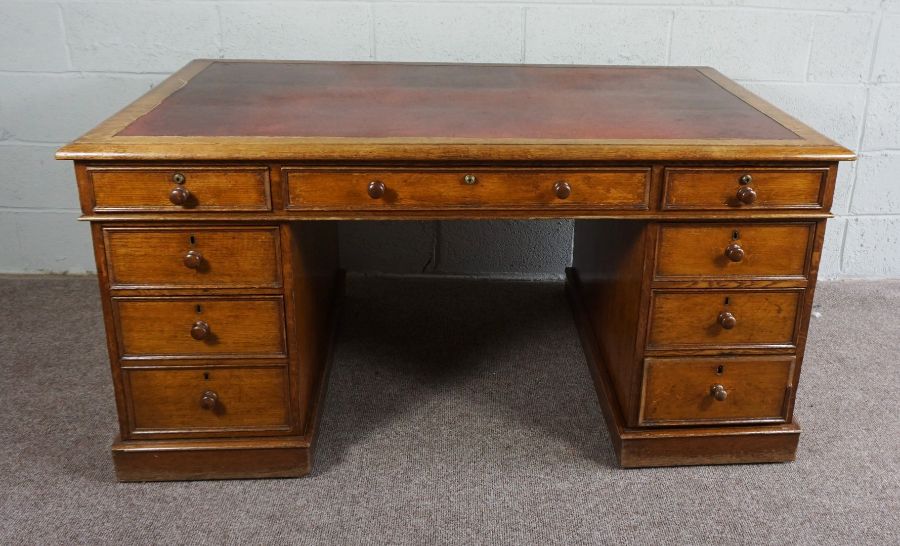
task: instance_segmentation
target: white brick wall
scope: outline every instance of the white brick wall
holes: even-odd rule
[[[51,160],[55,148],[95,125],[192,58],[200,57],[488,62],[711,65],[860,154],[860,162],[842,167],[821,270],[822,277],[900,277],[900,0],[504,0],[414,1],[114,0],[103,2],[81,0],[0,1],[0,272],[89,271],[94,268],[86,225],[77,223],[77,199],[70,165]],[[429,272],[541,277],[558,275],[571,259],[571,223],[553,222],[432,222],[392,223],[363,222],[343,225],[342,257],[346,267],[394,273]]]

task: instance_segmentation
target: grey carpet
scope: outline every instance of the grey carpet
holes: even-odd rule
[[[440,543],[805,544],[898,543],[900,504],[900,379],[897,311],[900,307],[900,282],[822,284],[819,290],[796,411],[804,428],[796,464],[620,470],[616,466],[561,285],[543,283],[351,278],[321,432],[314,475],[297,480],[116,484],[108,451],[115,420],[94,278],[1,277],[0,284],[0,541],[7,543],[366,543],[431,544]]]

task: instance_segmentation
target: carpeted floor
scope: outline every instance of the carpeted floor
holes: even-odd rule
[[[797,463],[788,464],[625,470],[617,469],[561,284],[458,280],[350,279],[313,476],[296,480],[116,484],[108,450],[116,423],[94,278],[0,276],[0,542],[9,543],[269,543],[514,544],[548,543],[697,544],[897,544],[900,539],[900,326],[900,282],[821,284],[796,411],[804,428]]]

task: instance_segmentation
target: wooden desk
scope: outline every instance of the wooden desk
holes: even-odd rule
[[[587,358],[619,460],[623,467],[793,461],[800,431],[793,412],[820,255],[839,162],[855,156],[709,68],[575,67],[214,61],[194,61],[115,116],[58,152],[58,159],[74,160],[84,219],[91,222],[121,434],[112,447],[120,480],[144,480],[300,476],[310,471],[334,334],[334,303],[340,292],[336,221],[364,219],[576,218],[574,258],[567,285]]]

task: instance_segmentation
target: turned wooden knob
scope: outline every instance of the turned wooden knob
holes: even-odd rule
[[[385,193],[386,188],[384,183],[376,180],[369,183],[367,191],[369,196],[373,199],[378,199],[382,197]]]
[[[170,202],[174,204],[174,205],[183,206],[187,203],[191,196],[190,192],[187,188],[180,186],[174,188],[170,191],[169,198]]]
[[[725,256],[733,262],[740,262],[744,257],[745,253],[742,247],[737,243],[735,242],[728,245],[725,250]]]
[[[757,194],[753,188],[748,186],[744,186],[739,188],[736,194],[736,197],[739,202],[749,205],[755,202],[757,198]]]
[[[193,324],[190,332],[192,337],[196,340],[203,340],[209,335],[210,331],[210,327],[208,323],[202,320],[198,320]]]
[[[188,268],[197,270],[201,266],[203,259],[203,255],[199,252],[194,250],[190,250],[184,255],[183,260],[183,264]]]
[[[736,318],[731,312],[727,311],[722,311],[718,316],[718,322],[722,328],[728,330],[733,329],[736,325]]]
[[[218,396],[216,392],[210,390],[206,390],[202,395],[200,401],[200,405],[203,409],[210,410],[214,409],[218,402]]]
[[[728,393],[724,386],[720,384],[717,384],[712,387],[711,391],[711,395],[718,401],[722,401],[726,400]]]
[[[553,190],[558,199],[564,199],[568,198],[571,194],[571,188],[569,184],[565,181],[559,181],[554,184]]]

